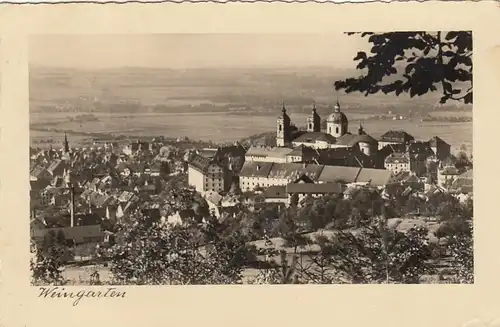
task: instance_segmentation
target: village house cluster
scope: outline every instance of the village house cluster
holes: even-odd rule
[[[49,232],[61,232],[72,247],[115,242],[114,223],[127,219],[137,212],[174,224],[200,218],[199,207],[186,205],[184,199],[198,196],[206,201],[211,213],[219,218],[234,215],[240,205],[249,205],[246,193],[261,193],[265,202],[289,204],[295,194],[300,201],[307,195],[316,197],[328,194],[340,194],[347,198],[356,188],[375,188],[383,191],[389,185],[399,183],[422,196],[435,192],[449,192],[464,200],[472,196],[472,170],[457,166],[448,144],[437,136],[425,141],[418,141],[402,130],[391,130],[376,138],[370,136],[361,125],[354,134],[350,132],[348,119],[337,102],[333,112],[327,117],[326,128],[322,128],[321,118],[314,107],[306,122],[307,130],[300,130],[293,124],[284,105],[277,120],[275,146],[244,145],[239,143],[215,147],[200,147],[187,141],[165,142],[164,138],[124,143],[106,142],[83,148],[71,148],[66,135],[61,149],[31,149],[30,157],[31,235],[34,242],[40,244]]]
[[[172,194],[164,192],[166,177],[179,178],[186,174],[189,152],[182,152],[179,147],[164,144],[162,140],[154,139],[150,141],[135,141],[122,146],[116,142],[104,142],[85,148],[71,148],[66,134],[62,149],[30,149],[30,166],[31,238],[39,245],[50,231],[62,232],[70,245],[78,246],[82,244],[108,242],[113,238],[112,223],[125,218],[132,213],[139,211],[155,215],[172,211]]]

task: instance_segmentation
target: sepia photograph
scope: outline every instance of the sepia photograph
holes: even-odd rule
[[[31,285],[108,285],[381,284],[474,284],[473,207],[473,33],[466,30],[450,31],[399,31],[314,34],[127,34],[31,35],[28,40],[29,77],[30,261]]]

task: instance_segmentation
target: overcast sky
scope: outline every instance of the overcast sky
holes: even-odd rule
[[[150,67],[185,68],[215,67],[310,66],[330,66],[340,68],[354,68],[352,59],[358,51],[368,49],[368,41],[356,35],[350,36],[339,33],[326,35],[314,34],[171,34],[127,35],[35,36],[30,37],[30,64],[78,68]]]

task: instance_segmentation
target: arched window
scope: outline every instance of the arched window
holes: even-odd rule
[[[331,127],[329,127],[329,134],[331,134]]]
[[[336,127],[336,132],[338,135],[339,131],[339,127]]]
[[[309,124],[309,129],[312,129],[312,123]]]
[[[282,130],[282,126],[280,123],[279,128],[278,126],[280,133]]]

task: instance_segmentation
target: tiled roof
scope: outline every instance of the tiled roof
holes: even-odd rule
[[[351,147],[355,145],[360,142],[368,143],[372,144],[376,144],[379,142],[372,137],[366,134],[360,135],[353,134],[347,133],[338,138],[336,144]]]
[[[433,147],[437,147],[439,144],[448,145],[446,142],[437,136],[435,136],[429,140],[429,145]]]
[[[383,169],[363,168],[360,172],[357,178],[356,182],[368,182],[374,186],[384,186],[390,183],[392,178],[392,171]]]
[[[459,172],[457,168],[453,167],[444,167],[440,172],[441,175],[459,175]]]
[[[233,145],[223,146],[219,148],[218,152],[219,150],[220,155],[225,156],[239,157],[245,155],[246,149],[240,144],[235,144]]]
[[[305,165],[297,163],[266,163],[246,162],[239,176],[244,177],[264,177],[279,179],[297,179],[304,175],[308,177],[313,181],[342,183],[365,182],[371,182],[375,185],[384,185],[389,182],[392,177],[392,172],[384,169],[374,169],[354,167],[317,165],[313,164]]]
[[[132,198],[134,194],[132,192],[124,191],[118,198],[119,201],[122,202],[127,202]]]
[[[401,153],[396,153],[396,152],[391,154],[385,159],[385,163],[391,163],[399,164],[397,163],[406,164],[410,162],[410,161],[409,157],[405,154]]]
[[[368,134],[363,134],[361,135],[356,135],[356,143],[360,142],[372,144],[376,144],[379,142]]]
[[[248,156],[270,157],[276,157],[283,158],[293,151],[294,150],[289,148],[273,147],[267,147],[251,146],[247,151],[245,155]]]
[[[429,156],[434,155],[434,153],[431,148],[429,143],[427,142],[416,142],[409,144],[407,148],[407,152],[412,155],[422,155]]]
[[[455,163],[456,159],[452,156],[448,156],[442,160],[441,161],[441,165],[444,167],[455,167]]]
[[[284,186],[271,186],[266,189],[263,194],[265,198],[281,198],[283,199],[288,197],[286,191],[286,187]]]
[[[37,167],[34,167],[30,174],[30,175],[34,177],[39,178],[41,174],[47,171],[44,167],[39,166],[35,166]]]
[[[379,141],[386,142],[408,143],[414,140],[413,136],[406,132],[401,130],[401,131],[390,130],[382,135],[379,139]]]
[[[338,145],[351,146],[355,144],[354,141],[357,135],[351,134],[352,133],[347,133],[337,138],[336,144]]]
[[[222,198],[222,197],[218,192],[212,191],[208,191],[205,195],[206,200],[209,201],[214,204],[217,205],[221,202]]]
[[[324,160],[341,159],[345,159],[353,157],[355,155],[352,149],[346,148],[330,148],[328,149],[319,149],[318,148],[317,153],[319,153],[319,161]]]
[[[335,144],[337,139],[333,136],[327,133],[321,132],[304,132],[300,134],[299,135],[299,136],[295,138],[292,142],[303,143],[313,143],[317,141],[320,141],[325,142],[331,144]]]
[[[269,178],[287,179],[292,178],[298,178],[302,175],[306,175],[313,180],[317,180],[324,166],[320,165],[316,165],[312,164],[306,165],[299,163],[288,163],[284,164],[282,163],[275,163],[272,167],[269,173]]]
[[[212,158],[216,156],[218,149],[216,148],[205,148],[199,151],[199,155],[200,155],[206,158]]]
[[[305,153],[303,152],[310,151],[310,152],[315,151],[311,148],[307,147],[303,145],[300,145],[300,146],[293,148],[291,152],[287,154],[289,155],[287,156],[301,156]]]
[[[319,177],[319,181],[326,182],[331,182],[350,183],[355,182],[360,171],[362,169],[357,167],[333,166],[324,166],[324,167]]]
[[[208,158],[206,158],[200,155],[194,154],[189,163],[189,165],[196,169],[201,171],[205,171],[212,163],[214,163],[212,159]]]
[[[298,193],[305,194],[309,193],[316,194],[320,193],[322,194],[331,193],[335,193],[339,194],[343,192],[342,184],[338,183],[323,183],[319,184],[311,183],[291,183],[286,186],[286,193]]]
[[[60,159],[54,159],[56,160],[52,161],[47,170],[52,172],[53,171],[62,163],[62,160]]]
[[[258,162],[245,162],[240,172],[240,176],[247,177],[267,177],[273,165],[273,163],[263,162],[262,163]]]

